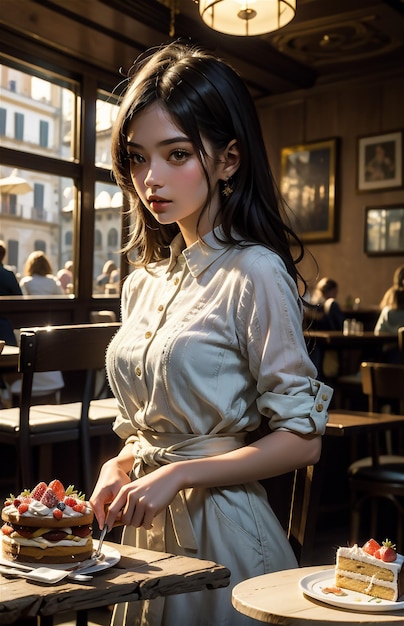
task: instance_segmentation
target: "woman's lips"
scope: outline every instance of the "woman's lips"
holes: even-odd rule
[[[155,198],[149,200],[149,204],[152,210],[157,213],[166,210],[171,203],[171,201],[161,198],[157,199]]]

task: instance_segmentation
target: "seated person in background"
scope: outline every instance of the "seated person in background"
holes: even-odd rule
[[[70,293],[71,286],[73,283],[73,261],[67,261],[64,265],[64,267],[58,271],[56,277],[60,282],[65,293]]]
[[[338,283],[333,279],[325,277],[318,282],[312,295],[310,303],[312,307],[307,309],[306,316],[309,330],[338,330],[342,331],[344,319],[344,315],[336,299],[338,294]],[[339,369],[338,354],[332,350],[325,350],[316,343],[310,351],[310,356],[313,362],[316,366],[319,374],[319,378],[333,378],[338,375]]]
[[[59,280],[52,273],[52,268],[50,262],[45,254],[41,251],[34,251],[28,257],[25,265],[24,276],[19,283],[24,294],[29,295],[63,295],[63,289]],[[37,402],[46,403],[53,403],[57,397],[56,393],[64,387],[64,380],[60,371],[54,371],[52,372],[43,372],[34,374],[33,390],[33,395],[41,399]],[[10,391],[13,397],[17,399],[20,393],[21,381],[17,379],[11,386]]]
[[[21,296],[22,292],[14,272],[6,268],[3,263],[7,250],[5,242],[0,239],[0,296]],[[17,345],[12,325],[9,319],[1,315],[0,316],[0,339],[5,340],[8,345]]]
[[[98,287],[105,287],[106,284],[112,282],[111,277],[112,272],[118,269],[116,265],[112,260],[108,260],[104,265],[101,273],[96,279],[96,283]]]
[[[24,276],[20,282],[20,286],[24,294],[29,295],[63,295],[63,289],[59,280],[52,273],[52,268],[50,262],[44,252],[40,251],[33,251],[28,257],[25,265]]]
[[[377,321],[374,331],[377,335],[382,332],[397,333],[399,328],[404,326],[404,288],[399,288],[390,290],[389,299],[391,304],[384,307],[381,312]],[[387,344],[383,350],[386,361],[390,363],[400,363],[400,356],[398,347],[396,346],[391,347]]]
[[[336,299],[338,294],[338,284],[334,279],[323,277],[317,284],[311,298],[311,304],[317,306],[311,317],[312,322],[310,328],[314,330],[343,330],[344,315]]]
[[[397,289],[404,289],[404,265],[400,265],[402,266],[397,267],[394,273],[393,278],[393,284],[385,293],[379,305],[381,310],[387,306],[395,306],[395,293]]]

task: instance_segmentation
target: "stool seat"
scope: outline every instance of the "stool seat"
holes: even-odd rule
[[[361,480],[376,481],[380,483],[386,483],[389,485],[391,483],[404,485],[404,463],[395,463],[391,462],[383,465],[373,466],[373,465],[349,468],[348,473],[349,477],[352,477],[357,480]]]

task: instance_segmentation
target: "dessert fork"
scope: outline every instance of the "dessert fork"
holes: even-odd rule
[[[105,524],[101,532],[97,549],[93,552],[92,557],[92,559],[101,560],[105,559],[105,555],[102,552],[102,548],[103,542],[107,532],[108,532],[108,526]]]

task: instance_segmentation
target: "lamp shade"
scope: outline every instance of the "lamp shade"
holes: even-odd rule
[[[223,33],[241,36],[252,36],[271,32],[281,28],[290,22],[296,14],[296,0],[199,0],[198,5],[201,18],[210,28]]]

